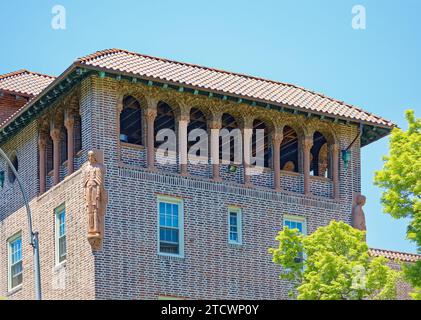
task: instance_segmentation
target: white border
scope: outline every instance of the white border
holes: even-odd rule
[[[184,202],[182,198],[167,196],[162,195],[158,195],[157,198],[157,251],[158,255],[163,256],[176,257],[180,258],[184,258]],[[178,220],[179,228],[179,254],[175,254],[160,252],[160,229],[159,204],[162,202],[180,205],[179,206]]]
[[[230,206],[229,205],[227,214],[228,228],[228,240],[229,244],[240,245],[242,245],[243,241],[243,237],[242,233],[243,225],[242,209],[240,207]],[[238,237],[238,241],[234,241],[230,239],[230,213],[233,212],[237,213],[237,225],[238,231],[237,229]]]

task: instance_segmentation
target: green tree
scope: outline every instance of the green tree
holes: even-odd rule
[[[273,257],[273,262],[283,267],[279,278],[293,281],[295,285],[290,294],[300,300],[358,300],[367,298],[376,299],[396,299],[396,282],[400,276],[400,272],[391,269],[386,265],[387,259],[383,257],[371,258],[368,252],[368,247],[365,241],[365,232],[357,230],[342,222],[331,221],[329,225],[318,229],[310,235],[305,236],[296,229],[290,229],[286,226],[275,239],[279,242],[278,248],[268,249]]]
[[[383,158],[384,164],[383,169],[376,172],[374,181],[376,185],[384,189],[381,200],[384,212],[390,214],[394,219],[407,218],[410,220],[407,230],[407,238],[417,244],[418,250],[421,253],[421,118],[415,118],[414,110],[407,110],[405,114],[408,122],[408,130],[404,131],[396,127],[392,131],[389,144],[389,155]],[[406,279],[410,282],[415,289],[412,297],[421,299],[421,261],[416,262],[418,263],[403,266]]]

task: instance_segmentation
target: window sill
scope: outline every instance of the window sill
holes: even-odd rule
[[[135,149],[141,150],[145,150],[145,147],[143,145],[139,145],[125,142],[121,141],[120,142],[121,146],[124,147]]]
[[[231,247],[241,247],[243,245],[242,242],[228,242],[228,245]]]
[[[8,297],[15,294],[20,291],[22,290],[23,285],[21,284],[11,289],[6,293],[6,297]]]
[[[66,264],[67,260],[65,260],[63,261],[58,264],[56,264],[53,270],[55,272],[57,272],[61,270],[62,269],[66,268]]]
[[[158,253],[158,257],[163,259],[170,260],[184,260],[184,255],[167,254],[163,253]]]

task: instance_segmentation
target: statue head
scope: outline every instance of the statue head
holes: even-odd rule
[[[91,164],[95,164],[97,162],[95,154],[93,151],[89,151],[88,154],[88,160],[90,163]]]
[[[356,201],[357,205],[364,206],[366,202],[366,197],[363,195],[358,195],[356,199]]]

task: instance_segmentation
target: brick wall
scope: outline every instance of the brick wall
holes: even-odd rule
[[[83,194],[81,175],[79,170],[56,186],[38,198],[34,198],[30,203],[33,219],[34,230],[39,232],[42,287],[43,299],[95,299],[94,257],[86,240],[87,223],[84,215]],[[0,296],[5,296],[9,299],[34,299],[33,253],[29,243],[25,209],[22,207],[0,222]],[[23,278],[23,286],[8,293],[7,284],[7,240],[19,231],[22,232]],[[66,208],[67,248],[67,260],[64,264],[56,265],[55,256],[55,216],[54,209],[64,203]]]
[[[31,195],[35,229],[40,231],[41,259],[43,263],[43,286],[45,298],[104,299],[156,299],[160,294],[190,298],[203,298],[286,299],[291,285],[278,279],[280,269],[271,262],[267,249],[275,245],[275,236],[281,228],[284,214],[306,217],[308,232],[313,232],[318,227],[328,224],[332,218],[350,223],[352,195],[360,190],[360,151],[358,142],[352,148],[352,159],[347,169],[340,167],[340,201],[331,200],[331,181],[311,178],[312,189],[316,195],[308,198],[302,195],[303,175],[283,173],[281,179],[285,192],[272,191],[273,170],[268,170],[261,176],[252,177],[255,188],[244,188],[241,165],[235,174],[228,174],[226,166],[220,166],[224,182],[215,183],[209,180],[210,171],[206,164],[190,170],[190,177],[179,177],[176,165],[157,166],[162,169],[152,173],[145,169],[145,152],[141,148],[119,147],[117,128],[117,96],[118,81],[91,77],[81,83],[80,112],[82,119],[82,136],[83,152],[76,162],[78,166],[85,162],[87,150],[94,148],[103,150],[107,168],[106,187],[109,191],[109,202],[105,223],[105,237],[102,251],[92,253],[86,238],[86,219],[83,207],[83,194],[80,170],[37,199],[37,168],[36,123],[30,125],[4,146],[8,150],[17,149],[21,161],[20,170]],[[156,199],[159,194],[181,197],[184,202],[184,226],[185,258],[162,257],[157,254],[157,220]],[[5,295],[7,262],[6,240],[18,230],[26,231],[25,216],[17,188],[6,184],[0,202],[1,215],[0,226],[1,241],[0,250],[0,295]],[[54,228],[53,209],[66,202],[68,245],[68,257],[65,269],[66,289],[54,290],[52,284],[63,271],[54,269]],[[243,212],[243,244],[239,246],[228,244],[227,208],[233,205],[241,207]],[[9,298],[32,298],[31,250],[24,240],[24,287]],[[341,148],[346,148],[358,133],[355,126],[335,125]]]

